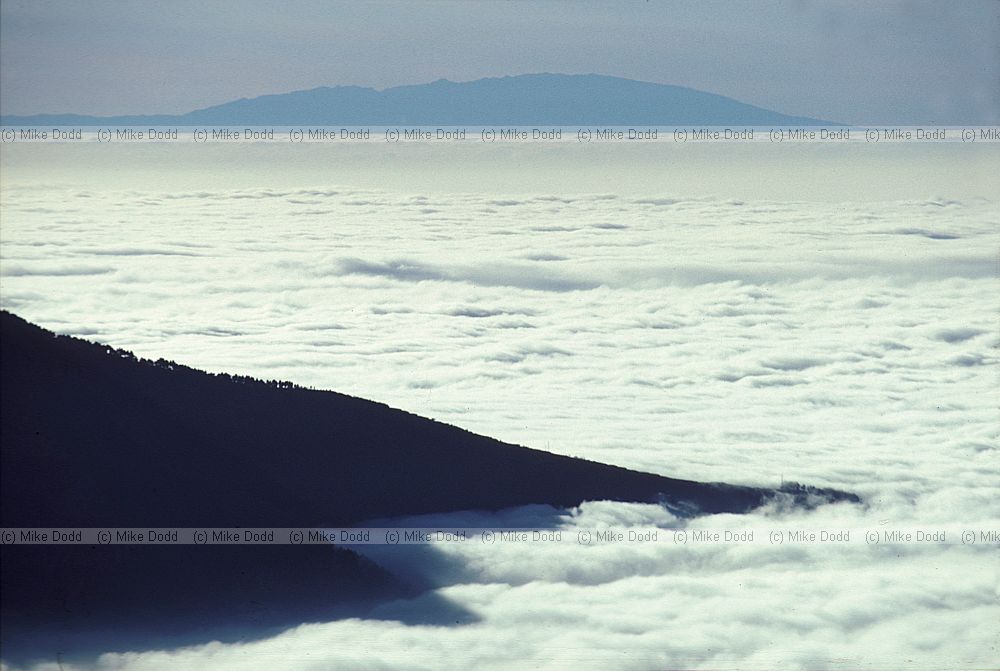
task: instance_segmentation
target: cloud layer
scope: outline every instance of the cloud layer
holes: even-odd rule
[[[986,528],[998,521],[996,376],[998,358],[996,253],[1000,240],[996,202],[977,198],[815,202],[692,198],[669,192],[630,196],[623,175],[603,193],[419,192],[322,184],[307,188],[129,189],[119,184],[3,189],[1,305],[49,328],[206,369],[280,379],[367,397],[512,442],[680,477],[772,486],[784,478],[861,493],[868,507],[827,507],[804,516],[773,510],[742,520],[707,518],[695,525],[792,524],[831,526],[967,524]],[[503,668],[532,665],[542,668],[790,668],[983,666],[996,652],[999,580],[994,548],[689,547],[366,548],[379,561],[424,582],[475,618],[453,626],[406,626],[392,619],[422,603],[387,604],[377,619],[307,624],[261,642],[108,655],[83,668],[240,668],[265,662],[271,668]],[[541,516],[560,525],[676,526],[681,523],[659,508],[597,502],[565,516],[534,508],[509,512],[503,520],[531,525]]]

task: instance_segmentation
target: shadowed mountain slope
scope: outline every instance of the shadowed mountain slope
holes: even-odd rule
[[[139,360],[127,352],[48,332],[7,312],[0,314],[0,519],[3,527],[345,527],[367,519],[469,509],[493,510],[530,503],[571,506],[593,499],[659,502],[699,512],[743,512],[769,501],[777,492],[764,489],[678,480],[511,445],[369,401],[334,393],[207,373],[168,362]],[[269,627],[337,616],[345,607],[408,594],[406,589],[378,567],[348,551],[320,546],[227,547],[223,546],[18,546],[2,548],[2,607],[5,655],[17,649],[16,636],[42,625],[69,633],[79,622],[89,626],[147,627],[168,632],[200,631],[216,619],[236,626]],[[780,495],[801,504],[856,498],[844,493],[798,487]]]
[[[743,512],[762,504],[773,492],[763,489],[673,479],[511,445],[373,402],[336,393],[201,372],[169,362],[149,362],[99,344],[52,334],[9,313],[2,313],[2,518],[4,526],[205,526],[347,526],[367,519],[466,509],[492,510],[533,503],[569,506],[596,499],[692,504],[704,513]]]

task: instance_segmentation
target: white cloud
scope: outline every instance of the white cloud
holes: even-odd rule
[[[627,173],[607,184],[603,195],[483,187],[482,192],[417,192],[405,184],[380,190],[318,184],[313,188],[206,186],[183,190],[95,185],[3,190],[2,305],[45,326],[209,370],[283,379],[367,397],[509,441],[684,478],[769,485],[791,480],[858,491],[867,507],[830,506],[808,514],[768,511],[747,517],[698,520],[695,525],[796,523],[811,526],[958,524],[987,527],[1000,521],[996,387],[997,354],[995,253],[1000,241],[996,202],[973,197],[821,202],[682,197],[665,181],[662,191],[630,196]],[[476,547],[365,549],[384,564],[427,584],[474,617],[462,626],[409,626],[393,621],[355,620],[305,625],[259,642],[105,656],[85,668],[415,668],[648,668],[653,667],[784,668],[984,666],[995,654],[999,566],[990,548],[907,548],[895,553],[856,548]],[[505,512],[505,523],[668,527],[680,523],[660,508],[592,502],[569,517],[541,508]],[[386,617],[423,607],[399,602],[382,607]]]

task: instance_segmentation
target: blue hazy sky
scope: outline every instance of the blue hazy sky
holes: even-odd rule
[[[529,72],[598,73],[700,88],[785,113],[859,123],[1000,122],[1000,2],[870,2],[793,0],[770,2],[589,2],[585,1],[443,2],[266,2],[262,0],[174,0],[160,3],[119,0],[0,0],[0,113],[13,114],[73,112],[91,114],[179,113],[239,98],[329,85],[354,84],[379,88],[444,78],[458,81]]]

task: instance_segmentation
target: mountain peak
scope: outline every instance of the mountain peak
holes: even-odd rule
[[[485,78],[462,82],[439,79],[429,83],[397,86],[380,90],[357,86],[316,87],[312,89],[247,98],[179,115],[96,117],[61,115],[11,116],[0,119],[4,125],[72,124],[77,125],[209,125],[228,126],[251,125],[552,125],[725,125],[756,126],[779,125],[817,125],[826,123],[815,119],[790,116],[715,94],[679,86],[640,81],[602,74],[565,74],[544,72]]]

